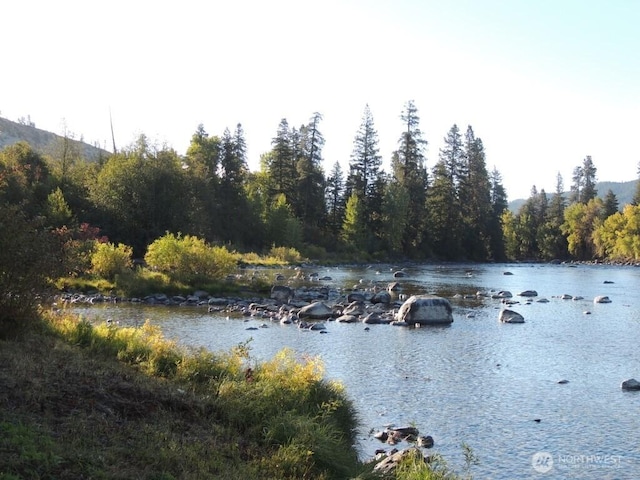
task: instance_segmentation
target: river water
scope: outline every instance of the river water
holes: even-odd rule
[[[370,436],[370,430],[382,430],[389,425],[413,425],[436,441],[433,451],[441,453],[455,471],[462,472],[464,461],[462,443],[469,446],[480,462],[469,470],[476,479],[557,478],[594,479],[640,478],[640,392],[621,391],[621,381],[634,377],[640,380],[640,268],[611,266],[527,264],[475,265],[422,265],[405,268],[406,278],[393,279],[393,266],[319,268],[313,271],[332,278],[325,285],[341,289],[399,281],[405,293],[435,293],[450,299],[454,310],[454,323],[446,327],[413,328],[325,322],[327,335],[270,322],[268,328],[246,329],[262,325],[265,320],[208,313],[205,307],[157,307],[113,305],[74,308],[77,312],[96,321],[117,320],[126,325],[140,324],[147,319],[162,328],[166,336],[182,343],[221,351],[250,339],[251,354],[256,360],[268,359],[286,346],[303,355],[319,356],[324,362],[327,378],[342,381],[359,414],[362,426],[358,442],[363,459],[373,456],[375,449],[389,447]],[[501,301],[487,297],[475,298],[477,292],[509,290],[520,303],[509,307],[525,316],[525,324],[503,324],[498,321]],[[533,289],[539,294],[530,304],[516,294]],[[612,303],[595,305],[593,298],[607,294]],[[574,299],[559,298],[566,293]],[[548,303],[534,301],[544,297]]]

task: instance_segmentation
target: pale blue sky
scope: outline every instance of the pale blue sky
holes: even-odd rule
[[[569,188],[573,169],[589,154],[598,168],[598,180],[621,181],[636,180],[640,152],[635,148],[640,112],[640,0],[578,1],[562,0],[308,1],[297,0],[169,1],[114,0],[108,2],[24,0],[3,5],[0,26],[3,67],[0,77],[0,115],[13,120],[29,115],[38,127],[60,133],[64,123],[75,136],[110,147],[109,112],[111,108],[118,145],[130,144],[140,132],[183,153],[199,122],[213,135],[242,122],[246,134],[250,167],[257,170],[260,154],[269,150],[281,117],[294,127],[307,122],[315,110],[323,114],[325,170],[339,160],[346,170],[365,104],[369,103],[379,135],[381,153],[387,165],[402,130],[399,117],[406,100],[414,100],[419,110],[422,130],[428,142],[427,167],[434,166],[445,135],[454,122],[464,131],[469,123],[485,144],[488,169],[498,168],[510,199],[528,197],[532,186],[553,193],[558,171]]]

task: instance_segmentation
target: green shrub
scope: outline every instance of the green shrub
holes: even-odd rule
[[[131,247],[123,244],[114,245],[113,243],[96,243],[91,258],[91,270],[94,274],[112,281],[116,275],[124,273],[132,268],[132,259],[133,251]]]
[[[279,247],[273,246],[269,252],[269,256],[274,258],[280,261],[288,264],[293,263],[298,263],[303,260],[301,255],[297,249],[290,247]]]
[[[205,241],[194,236],[185,236],[168,233],[166,235],[154,241],[148,248],[145,260],[149,267],[168,275],[174,280],[191,283],[208,279],[220,279],[233,272],[237,265],[236,255],[230,252],[224,247],[215,247],[208,245]]]

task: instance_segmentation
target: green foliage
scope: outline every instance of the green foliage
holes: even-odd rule
[[[301,262],[303,259],[300,253],[295,248],[289,247],[279,247],[273,246],[270,250],[268,256],[276,259],[276,260],[285,264],[292,264]]]
[[[231,273],[237,267],[237,256],[230,252],[224,247],[216,247],[208,245],[204,240],[193,236],[167,233],[153,242],[148,248],[145,258],[146,263],[152,268],[168,275],[172,279],[188,283],[192,283],[198,280],[209,279],[220,279]]]
[[[45,209],[49,224],[52,226],[62,226],[69,225],[72,220],[73,216],[72,212],[64,197],[62,190],[59,187],[47,196],[46,209]]]
[[[116,275],[120,275],[126,273],[132,266],[132,259],[133,251],[131,247],[121,244],[115,245],[111,243],[96,243],[91,258],[91,270],[94,274],[110,280],[115,279]]]
[[[364,207],[358,195],[354,193],[349,197],[346,205],[345,216],[341,234],[342,239],[346,245],[357,251],[358,250],[364,249],[366,241],[366,228],[364,216]]]
[[[1,206],[0,211],[0,337],[25,325],[35,316],[41,295],[51,287],[51,280],[62,274],[62,247],[59,237],[47,229],[37,220],[28,220],[19,208],[11,206]]]
[[[316,247],[326,249],[325,259],[336,255],[362,262],[375,253],[375,258],[404,257],[413,259],[438,258],[452,260],[502,260],[506,258],[501,218],[506,206],[506,194],[498,171],[487,172],[484,146],[469,125],[463,137],[456,124],[448,131],[436,163],[428,173],[424,148],[427,142],[419,128],[418,110],[413,101],[405,103],[397,150],[392,154],[390,175],[384,174],[372,114],[367,106],[356,136],[346,182],[338,162],[326,178],[321,166],[324,139],[318,127],[323,117],[315,112],[307,124],[295,129],[283,118],[273,140],[273,149],[261,156],[261,172],[248,172],[244,133],[239,123],[234,132],[226,129],[221,136],[209,136],[201,124],[196,131],[184,159],[171,148],[151,144],[144,134],[117,154],[89,163],[66,135],[49,158],[42,157],[23,141],[0,151],[0,204],[18,207],[27,219],[46,218],[45,225],[56,228],[67,241],[64,247],[65,275],[76,276],[91,268],[86,241],[77,237],[77,224],[99,223],[114,244],[129,244],[138,258],[144,256],[148,246],[165,232],[177,232],[231,249],[262,251],[270,245],[292,247],[305,253]],[[511,259],[545,259],[569,257],[569,244],[574,257],[586,259],[609,254],[610,246],[594,244],[593,231],[598,224],[583,216],[584,225],[566,223],[563,214],[565,206],[561,188],[548,206],[545,191],[535,192],[510,223],[506,223]],[[596,166],[588,155],[575,170],[569,200],[586,205],[596,194]],[[171,281],[186,284],[207,281],[201,267],[195,272],[165,271]],[[617,211],[617,198],[609,192],[602,212],[597,213],[599,223]],[[355,193],[361,205],[346,207],[347,200]],[[628,255],[629,248],[613,255]],[[132,276],[119,274],[127,283]]]
[[[403,252],[403,243],[404,235],[409,219],[408,211],[410,201],[408,190],[399,183],[391,181],[388,185],[385,193],[383,205],[383,236],[389,253],[398,255]]]
[[[405,126],[398,142],[400,148],[393,154],[391,162],[394,176],[394,181],[398,186],[393,189],[387,189],[384,198],[385,211],[384,216],[385,226],[384,230],[385,236],[392,253],[403,253],[413,255],[417,255],[422,244],[425,227],[425,217],[424,213],[427,189],[427,176],[425,150],[428,143],[423,137],[419,126],[420,120],[417,107],[413,101],[407,101],[400,118]]]
[[[596,227],[593,233],[593,239],[597,255],[603,258],[607,258],[617,261],[636,261],[640,259],[640,206],[626,205],[623,212],[617,212],[610,216],[600,225]]]
[[[187,224],[183,209],[185,175],[179,158],[175,151],[166,148],[156,149],[149,146],[146,138],[143,134],[135,144],[123,152],[112,156],[100,170],[95,180],[90,186],[89,195],[107,228],[110,237],[113,241],[125,243],[132,246],[137,255],[141,256],[149,243],[167,231],[179,231]]]
[[[565,220],[561,227],[563,233],[567,236],[568,248],[569,253],[578,259],[583,260],[592,258],[595,251],[595,246],[593,242],[593,233],[603,220],[602,216],[603,208],[603,201],[597,197],[592,199],[585,203],[574,203],[568,206],[565,210],[564,216]]]
[[[50,190],[50,174],[44,158],[25,142],[18,142],[0,151],[0,204],[19,205],[27,217],[34,218],[40,214],[41,206],[46,200]]]
[[[285,195],[281,193],[275,196],[273,201],[265,213],[266,238],[272,244],[297,247],[302,243],[303,234],[301,222],[295,217]]]

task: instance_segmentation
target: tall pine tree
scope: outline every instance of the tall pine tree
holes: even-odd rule
[[[458,127],[454,123],[444,140],[444,147],[440,150],[439,159],[433,169],[432,180],[427,197],[427,210],[429,221],[430,241],[433,247],[433,251],[438,257],[450,260],[463,258],[462,243],[464,229],[458,191],[461,180],[465,177],[466,168],[464,151],[461,137]]]
[[[294,140],[297,134],[295,129],[291,130],[286,119],[282,119],[278,127],[276,137],[273,138],[272,143],[273,147],[268,157],[265,157],[268,163],[266,167],[270,180],[270,186],[272,190],[269,195],[273,198],[280,194],[284,195],[289,206],[296,196],[296,185],[297,175],[295,150],[297,146]]]
[[[380,234],[382,199],[384,180],[384,174],[381,170],[382,158],[379,154],[378,136],[369,106],[366,105],[361,124],[354,140],[354,146],[351,158],[349,175],[347,179],[346,194],[349,199],[355,195],[358,199],[358,212],[361,212],[368,236],[364,246],[370,250],[375,247],[375,240]]]
[[[394,198],[386,204],[391,205],[396,204],[398,199],[406,197],[408,201],[406,214],[402,216],[406,221],[401,224],[397,224],[397,220],[392,220],[396,228],[401,228],[401,232],[397,232],[394,236],[400,234],[403,252],[415,257],[423,241],[423,234],[425,227],[425,211],[428,179],[427,175],[425,153],[427,142],[422,135],[417,107],[413,101],[407,101],[400,117],[404,125],[404,129],[398,142],[398,149],[393,153],[392,162],[393,181],[399,185],[388,192],[394,192]],[[401,189],[407,194],[400,194]]]
[[[297,176],[297,193],[294,208],[295,213],[303,223],[305,230],[305,236],[309,239],[317,238],[319,233],[318,228],[325,220],[324,195],[324,173],[322,169],[322,149],[324,145],[324,139],[319,129],[319,124],[322,117],[317,111],[312,117],[309,124],[301,127],[299,138],[299,146],[296,150],[297,154],[296,166]]]
[[[483,261],[489,257],[490,247],[490,223],[492,211],[491,204],[491,192],[488,173],[486,167],[484,147],[481,139],[476,137],[472,127],[468,126],[465,136],[464,155],[466,167],[462,169],[463,175],[460,179],[459,188],[459,198],[462,214],[462,219],[465,226],[462,247],[466,257],[472,260]]]
[[[344,175],[341,166],[339,162],[335,162],[326,181],[325,199],[327,215],[327,221],[326,225],[331,238],[335,239],[341,228],[343,223],[345,206],[346,201],[344,197]]]

